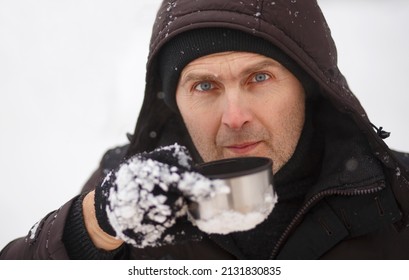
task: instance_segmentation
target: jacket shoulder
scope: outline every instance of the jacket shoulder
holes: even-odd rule
[[[90,191],[94,189],[98,185],[99,185],[107,174],[118,166],[126,156],[128,150],[129,144],[126,145],[118,146],[110,149],[105,152],[100,161],[98,167],[89,178],[83,186],[80,193],[85,193]]]
[[[57,210],[51,212],[33,226],[30,230],[27,236],[16,239],[5,246],[0,252],[0,259],[67,259],[69,258],[62,241],[63,231],[68,213],[74,198]],[[107,150],[100,161],[99,167],[94,172],[82,188],[82,193],[92,190],[103,178],[105,173],[118,166],[125,156],[129,145],[124,145]]]
[[[392,151],[393,153],[399,161],[405,165],[405,167],[409,169],[409,153],[393,150]]]
[[[12,241],[3,248],[0,252],[0,259],[24,260],[35,259],[69,259],[69,258],[62,240],[65,222],[71,205],[75,198],[73,198],[57,210],[49,213],[42,219],[33,225],[25,237],[21,237]]]
[[[102,158],[100,163],[100,167],[105,175],[111,171],[111,170],[116,168],[125,158],[129,147],[129,144],[125,144],[127,145],[117,146],[106,151]]]

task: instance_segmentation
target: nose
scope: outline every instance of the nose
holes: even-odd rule
[[[242,128],[246,124],[250,122],[252,118],[251,110],[250,109],[249,104],[244,98],[240,98],[236,93],[236,95],[227,97],[225,99],[223,109],[222,118],[221,120],[223,125],[224,125],[231,129],[237,130]]]

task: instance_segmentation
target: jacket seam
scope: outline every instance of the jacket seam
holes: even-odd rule
[[[51,230],[52,232],[53,228],[56,219],[61,209],[61,206],[53,215],[51,222],[50,220],[50,225],[47,232],[46,245],[45,243],[46,251],[48,254],[49,259],[55,259],[52,257],[53,253],[50,250]]]

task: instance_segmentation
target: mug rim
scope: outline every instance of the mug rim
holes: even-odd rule
[[[198,164],[196,167],[196,171],[207,177],[211,179],[225,179],[239,177],[257,173],[261,171],[270,170],[271,172],[273,163],[270,158],[264,157],[258,157],[253,156],[249,157],[241,157],[229,158]]]

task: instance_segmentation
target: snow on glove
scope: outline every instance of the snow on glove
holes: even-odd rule
[[[206,178],[200,174],[192,171],[192,160],[186,148],[177,144],[169,146],[158,148],[152,152],[135,155],[121,164],[119,168],[107,175],[103,183],[95,190],[95,202],[96,214],[99,225],[105,232],[139,248],[160,246],[188,240],[197,240],[201,238],[202,233],[187,220],[187,200],[198,202],[212,196],[218,191],[226,190],[225,186],[219,181]]]

